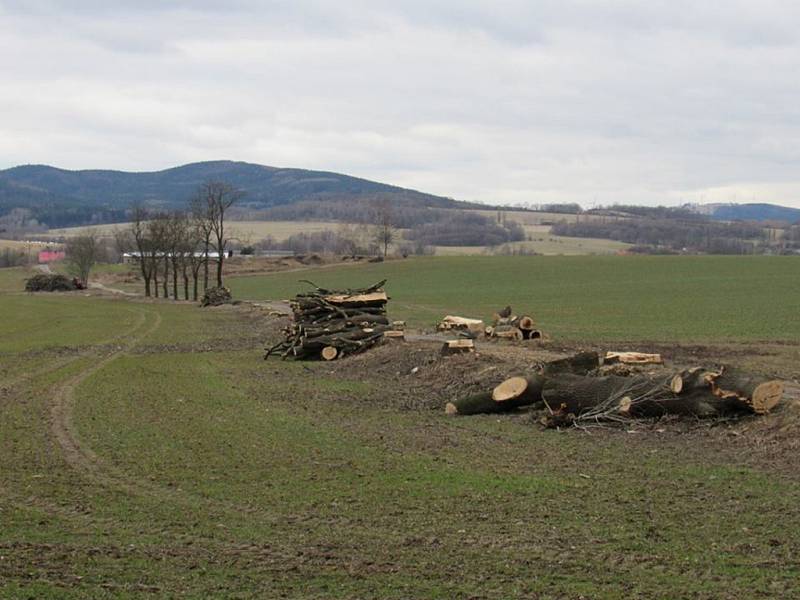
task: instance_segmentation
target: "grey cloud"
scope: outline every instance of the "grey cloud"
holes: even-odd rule
[[[603,1],[591,2],[399,2],[357,0],[329,2],[14,2],[0,1],[0,66],[5,74],[0,99],[0,163],[48,162],[67,167],[159,168],[180,162],[221,157],[273,164],[337,170],[463,198],[497,202],[541,202],[551,200],[668,202],[753,197],[800,205],[800,111],[797,107],[800,9],[792,2],[733,1],[728,3]]]

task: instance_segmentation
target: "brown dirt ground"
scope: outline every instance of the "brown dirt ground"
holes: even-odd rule
[[[641,443],[690,447],[700,453],[707,449],[724,455],[729,453],[732,463],[743,463],[792,476],[800,475],[800,466],[795,459],[800,442],[800,344],[773,343],[709,345],[705,346],[652,343],[620,344],[604,347],[597,344],[513,343],[477,341],[475,353],[450,356],[440,355],[441,341],[419,341],[411,342],[389,341],[371,351],[319,366],[328,375],[342,379],[371,382],[373,390],[364,400],[379,403],[384,407],[423,412],[421,418],[427,421],[449,401],[475,392],[488,390],[507,377],[529,373],[545,362],[584,350],[632,350],[661,353],[665,361],[664,367],[654,369],[664,373],[699,364],[712,366],[731,365],[786,381],[783,401],[770,415],[742,417],[734,420],[710,421],[671,417],[654,420],[639,420],[622,427],[604,427],[587,432],[572,428],[570,435],[623,435],[636,434]],[[518,412],[492,417],[520,420],[539,430],[538,419],[543,413],[522,409]],[[637,370],[654,371],[652,367]]]

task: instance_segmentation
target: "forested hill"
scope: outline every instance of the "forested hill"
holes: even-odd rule
[[[225,180],[245,191],[244,205],[254,208],[264,208],[311,200],[355,200],[382,199],[408,205],[446,208],[467,205],[451,199],[336,173],[289,168],[279,168],[243,162],[224,161],[194,163],[161,171],[140,173],[105,170],[66,170],[44,165],[29,165],[0,170],[0,217],[14,208],[29,208],[35,217],[53,227],[124,219],[124,210],[134,203],[141,202],[165,207],[182,206],[201,183],[210,179]]]
[[[748,204],[727,204],[713,205],[710,215],[717,220],[765,221],[783,221],[791,223],[800,222],[800,209],[764,203],[750,203]]]

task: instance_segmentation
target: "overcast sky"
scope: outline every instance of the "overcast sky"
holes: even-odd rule
[[[273,165],[337,171],[462,199],[498,203],[576,201],[584,204],[758,201],[800,206],[800,3],[795,0],[486,1],[450,0],[223,1],[0,0],[0,169],[24,163],[44,163],[67,168],[155,170],[189,162],[224,158]]]

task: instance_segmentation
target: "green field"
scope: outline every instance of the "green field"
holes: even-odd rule
[[[445,315],[452,314],[489,319],[494,312],[509,304],[518,312],[532,314],[540,326],[555,338],[574,340],[652,340],[689,342],[731,340],[800,340],[800,260],[796,257],[630,257],[439,257],[307,271],[230,279],[228,283],[237,297],[253,300],[287,298],[303,288],[298,279],[309,279],[324,287],[358,287],[388,278],[387,289],[392,298],[391,315],[422,327],[432,326]]]
[[[0,598],[423,598],[427,599],[592,598],[798,598],[798,470],[761,459],[746,436],[711,438],[704,435],[544,432],[522,417],[446,418],[441,411],[400,409],[382,376],[369,372],[334,373],[330,364],[262,361],[262,344],[275,336],[279,325],[250,311],[72,294],[20,294],[22,270],[2,270],[0,278],[0,502]],[[533,258],[428,259],[230,280],[237,295],[260,299],[290,296],[304,276],[323,284],[362,285],[389,276],[393,313],[424,325],[446,311],[486,316],[507,302],[532,311],[550,332],[579,339],[642,335],[667,339],[705,332],[714,339],[797,339],[798,261],[789,259]]]

